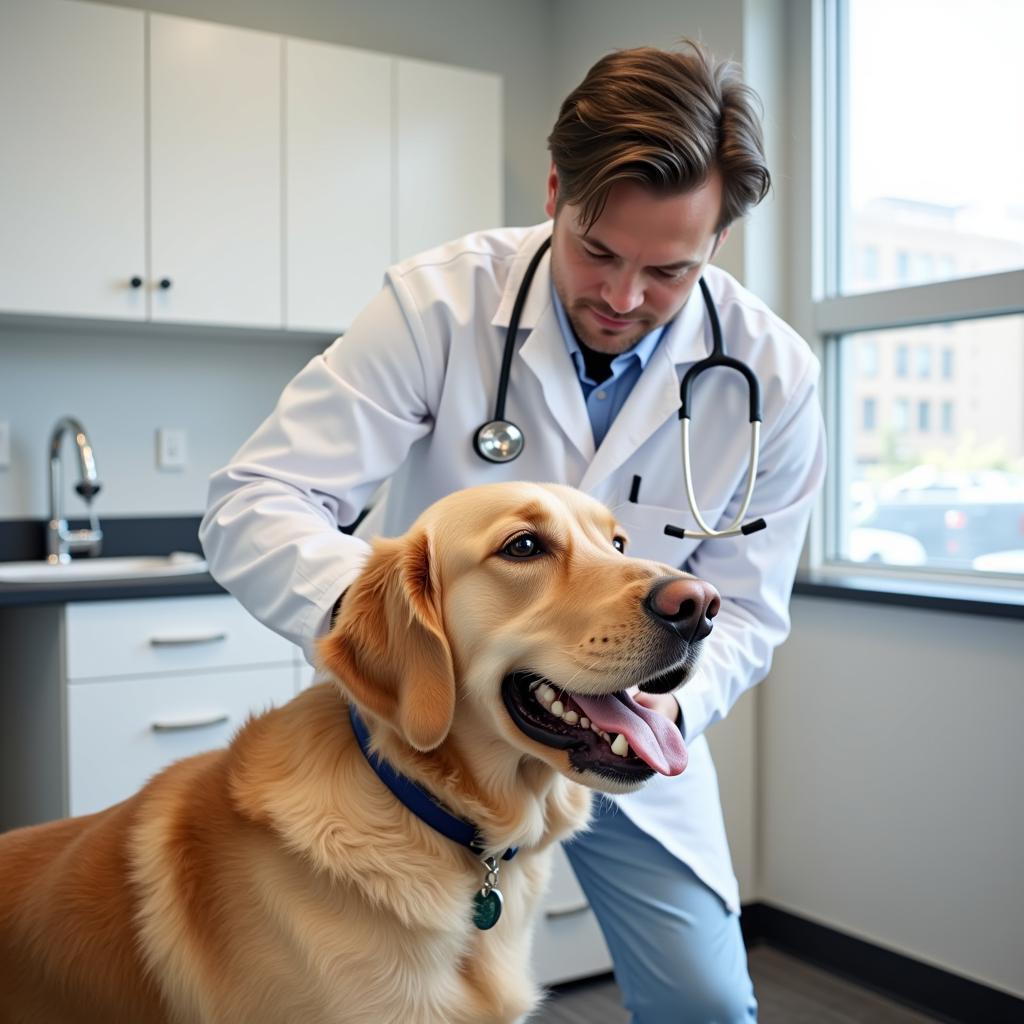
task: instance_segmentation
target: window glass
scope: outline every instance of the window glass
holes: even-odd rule
[[[1024,65],[1019,46],[1024,36],[1024,2],[1017,0],[847,0],[848,29],[845,33],[846,103],[841,112],[843,189],[840,249],[840,290],[846,294],[1024,268],[1024,133],[1021,129]]]
[[[847,335],[838,341],[845,383],[839,434],[843,508],[839,518],[838,557],[858,561],[987,572],[1024,572],[1024,316],[1016,315]],[[943,373],[929,377],[899,376],[899,349],[941,351]],[[880,354],[875,375],[862,373],[861,348],[872,347]]]

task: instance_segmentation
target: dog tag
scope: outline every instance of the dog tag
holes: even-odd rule
[[[497,882],[500,866],[495,857],[489,857],[482,860],[486,870],[483,887],[474,895],[474,906],[473,921],[475,926],[481,930],[487,930],[493,927],[501,916],[503,905],[503,897],[497,886]]]
[[[482,890],[476,893],[474,897],[474,904],[473,923],[479,930],[487,930],[493,927],[500,918],[503,906],[503,898],[499,889],[491,887],[486,893]]]

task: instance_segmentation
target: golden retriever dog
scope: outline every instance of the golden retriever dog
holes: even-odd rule
[[[525,1020],[540,994],[528,975],[531,928],[547,878],[551,846],[585,826],[591,789],[624,793],[653,775],[683,772],[687,757],[679,731],[666,717],[638,705],[626,691],[668,692],[686,680],[720,601],[711,586],[667,566],[628,557],[628,538],[603,506],[568,487],[498,483],[453,494],[430,507],[402,538],[378,540],[319,650],[329,681],[306,690],[286,705],[246,722],[228,747],[179,761],[153,778],[137,795],[100,813],[13,831],[0,838],[0,1020],[7,1024],[218,1022],[225,1024],[458,1024]],[[433,826],[390,789],[373,765],[389,767],[448,821],[459,821],[478,837],[477,850]],[[352,726],[354,707],[369,739],[365,753]],[[495,924],[493,884],[504,900]]]

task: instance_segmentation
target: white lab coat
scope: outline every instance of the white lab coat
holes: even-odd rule
[[[704,274],[718,309],[726,352],[749,363],[761,382],[763,418],[759,472],[749,516],[766,518],[767,529],[750,537],[696,542],[666,537],[664,524],[692,525],[683,485],[678,411],[680,379],[687,367],[710,352],[711,332],[699,288],[676,317],[596,452],[584,398],[551,302],[549,253],[541,262],[523,310],[505,414],[525,431],[525,448],[519,459],[501,466],[484,462],[471,445],[476,429],[492,416],[506,327],[527,262],[551,227],[550,222],[528,229],[505,229],[469,236],[400,263],[388,272],[383,289],[339,340],[308,364],[285,389],[275,410],[225,468],[213,475],[201,537],[213,576],[263,622],[312,653],[313,640],[325,631],[333,602],[358,574],[368,549],[364,536],[400,534],[434,500],[458,488],[490,481],[527,479],[572,484],[611,506],[630,534],[630,553],[679,565],[715,584],[724,599],[698,673],[678,694],[690,757],[687,772],[676,778],[657,777],[639,793],[616,798],[624,813],[693,869],[734,910],[740,903],[722,821],[715,771],[703,732],[768,671],[772,650],[788,634],[788,597],[813,499],[824,471],[823,430],[816,389],[819,365],[803,340],[722,270],[709,266]],[[691,420],[693,478],[706,521],[732,521],[745,480],[749,450],[747,391],[740,375],[720,368],[701,376],[694,387]],[[352,522],[387,479],[391,481],[354,537],[339,533],[336,526]],[[634,474],[642,477],[637,504],[628,501]]]

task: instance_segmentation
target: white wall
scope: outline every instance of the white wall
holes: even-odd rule
[[[761,686],[760,845],[759,896],[773,905],[973,979],[1024,996],[1024,804],[1019,787],[1024,776],[1024,628],[1016,621],[803,597],[793,600],[793,636],[777,654],[771,677]]]

